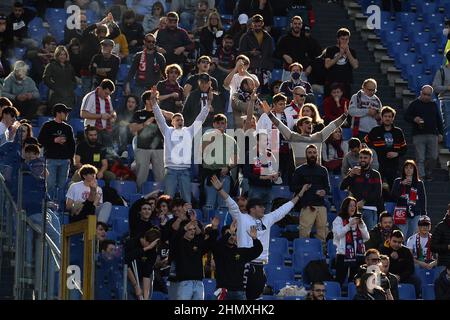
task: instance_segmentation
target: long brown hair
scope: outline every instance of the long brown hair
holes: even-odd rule
[[[415,182],[417,182],[421,179],[420,178],[417,166],[414,160],[413,160],[410,159],[405,161],[402,167],[402,179],[404,179],[406,178],[405,171],[406,166],[409,165],[413,166],[414,171],[413,174],[412,180]]]
[[[338,216],[339,216],[344,220],[349,219],[349,212],[348,214],[350,202],[353,201],[355,202],[355,205],[357,205],[357,199],[351,196],[349,196],[345,198],[342,203],[341,206]],[[357,211],[357,208],[356,209]]]

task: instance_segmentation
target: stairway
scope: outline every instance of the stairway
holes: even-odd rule
[[[319,42],[324,47],[330,46],[336,44],[336,33],[339,28],[344,27],[348,28],[351,32],[350,45],[356,52],[359,63],[359,68],[354,71],[354,82],[352,86],[353,93],[357,92],[361,86],[362,82],[368,78],[374,78],[378,84],[378,90],[377,94],[384,105],[388,105],[397,110],[395,125],[403,129],[408,146],[408,151],[403,159],[415,159],[414,150],[411,134],[411,126],[404,119],[404,110],[407,106],[402,106],[402,100],[395,97],[395,88],[389,86],[387,75],[382,73],[380,65],[375,60],[374,54],[368,48],[367,44],[356,29],[354,21],[350,19],[346,9],[343,4],[329,3],[321,1],[313,1],[313,6],[315,13],[316,23],[313,30],[313,35]],[[434,169],[434,181],[426,183],[428,206],[428,212],[434,226],[441,220],[450,200],[450,185],[447,170],[441,169]]]
[[[13,300],[14,296],[13,294],[14,280],[14,268],[11,263],[14,258],[14,254],[4,246],[4,248],[0,248],[2,251],[1,255],[2,255],[0,270],[0,300]]]

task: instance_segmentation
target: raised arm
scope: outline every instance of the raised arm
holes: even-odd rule
[[[342,126],[345,122],[347,118],[348,114],[344,113],[339,117],[331,122],[317,134],[318,138],[314,133],[312,136],[312,140],[310,141],[317,142],[324,142],[337,128]]]
[[[211,182],[213,186],[217,191],[222,198],[224,199],[227,206],[232,217],[237,220],[242,213],[240,211],[238,206],[234,200],[230,197],[228,193],[226,193],[223,189],[223,184],[215,175],[211,177]]]
[[[309,183],[308,185],[304,185],[301,191],[297,194],[288,202],[274,211],[264,216],[265,220],[269,226],[271,226],[286,216],[292,209],[297,203],[304,194],[310,187],[311,186]]]

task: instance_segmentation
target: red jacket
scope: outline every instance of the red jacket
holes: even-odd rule
[[[347,106],[347,110],[349,105],[349,100],[343,96],[340,100],[340,106],[342,106],[338,108],[332,96],[329,96],[324,99],[323,104],[324,113],[325,113],[324,119],[326,123],[328,123],[336,119],[341,116],[344,112],[344,106]]]

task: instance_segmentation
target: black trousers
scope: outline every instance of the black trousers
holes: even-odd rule
[[[247,300],[254,300],[260,297],[263,292],[267,279],[262,264],[247,263],[245,266],[244,275],[244,288],[245,286]]]
[[[356,262],[351,263],[345,262],[344,261],[345,256],[340,254],[339,253],[336,257],[336,281],[340,283],[342,285],[344,283],[347,276],[349,269],[350,271],[348,281],[352,282],[359,269],[360,265],[364,264],[364,257],[358,257]]]

